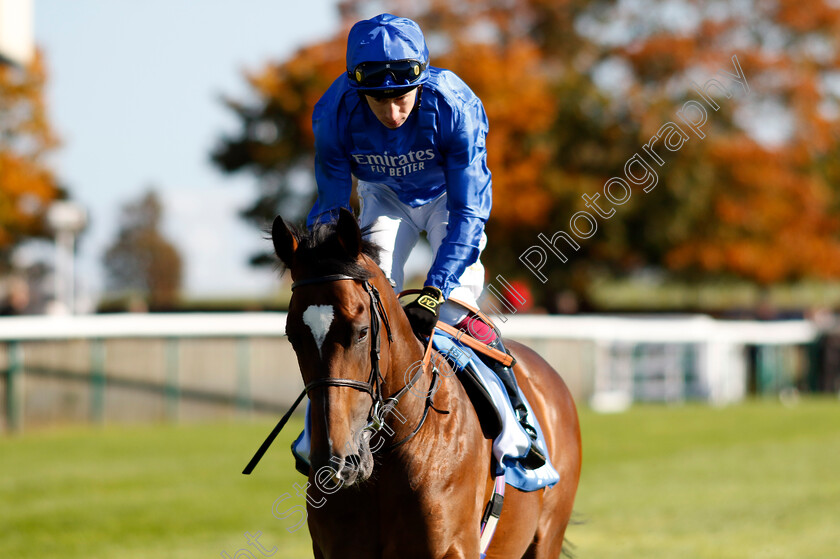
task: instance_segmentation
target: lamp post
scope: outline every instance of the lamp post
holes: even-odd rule
[[[85,227],[87,223],[87,217],[85,209],[80,205],[71,201],[57,201],[49,208],[47,216],[48,222],[55,234],[55,268],[54,272],[55,288],[55,301],[57,312],[74,314],[76,310],[75,297],[75,238]]]

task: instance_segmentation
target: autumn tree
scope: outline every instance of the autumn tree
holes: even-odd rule
[[[8,269],[12,252],[23,241],[30,238],[47,236],[46,211],[52,201],[64,196],[46,162],[46,157],[59,145],[49,121],[44,100],[44,90],[47,80],[44,59],[42,53],[37,53],[32,61],[25,69],[0,63],[0,273]]]
[[[310,118],[315,101],[343,68],[344,43],[349,25],[376,9],[416,18],[428,38],[434,65],[450,68],[464,78],[484,102],[489,117],[488,164],[493,173],[494,207],[488,226],[489,245],[482,258],[491,271],[531,280],[542,300],[550,305],[553,293],[570,286],[583,297],[595,276],[622,276],[653,267],[684,278],[741,277],[764,285],[807,277],[840,276],[840,224],[835,217],[838,201],[838,47],[840,7],[817,0],[769,3],[756,0],[743,3],[587,2],[572,0],[516,0],[509,2],[434,0],[430,2],[346,0],[340,4],[344,22],[341,31],[329,41],[301,49],[285,62],[274,62],[248,76],[256,102],[232,104],[244,123],[242,136],[223,139],[214,156],[225,170],[254,169],[263,178],[261,196],[248,216],[303,215],[315,189],[310,175],[295,174],[312,165]],[[541,245],[536,236],[570,231],[570,218],[580,211],[594,212],[583,197],[598,195],[605,201],[604,186],[612,177],[625,177],[627,162],[638,153],[657,174],[657,184],[648,191],[634,182],[628,201],[613,206],[610,218],[597,216],[597,232],[574,248],[565,244],[567,263],[550,255],[541,282],[518,259],[530,246]],[[719,107],[707,109],[701,132],[692,132],[677,151],[656,146],[655,156],[642,150],[667,122],[678,121],[677,111],[697,100]],[[713,77],[727,83],[727,91],[711,88],[708,102],[696,90]],[[743,89],[719,71],[733,72],[733,54],[746,77]],[[765,132],[774,122],[784,132],[769,140]],[[299,196],[296,206],[288,203],[291,194]]]
[[[581,196],[601,193],[610,177],[623,177],[627,160],[643,147],[664,123],[674,120],[685,101],[702,100],[695,87],[714,77],[730,91],[711,88],[718,110],[709,109],[702,139],[695,134],[677,154],[660,149],[662,160],[652,165],[658,175],[658,185],[648,194],[634,187],[633,198],[609,219],[600,219],[598,234],[584,243],[566,265],[554,260],[546,285],[573,285],[583,292],[595,272],[621,276],[645,267],[664,268],[685,278],[738,277],[765,284],[808,277],[837,277],[840,273],[837,209],[838,76],[840,7],[819,1],[743,4],[690,2],[675,8],[672,3],[653,1],[630,4],[615,2],[578,3],[527,0],[502,4],[478,2],[470,11],[450,2],[433,2],[431,10],[412,8],[412,2],[393,2],[398,10],[408,10],[449,38],[464,73],[485,68],[474,62],[474,47],[463,44],[478,29],[508,50],[519,41],[534,44],[539,54],[536,66],[553,88],[556,112],[529,112],[533,120],[553,119],[547,162],[538,171],[539,189],[552,195],[549,212],[530,211],[507,217],[523,178],[494,172],[494,195],[506,201],[502,213],[496,205],[488,230],[514,242],[504,260],[534,243],[535,234],[569,230],[569,217],[586,208]],[[760,126],[776,120],[790,129],[772,142],[763,139]],[[743,89],[720,71],[735,72],[731,56],[735,55],[750,85]],[[489,111],[492,127],[497,124],[504,111]],[[494,92],[480,91],[482,98]]]
[[[616,34],[616,21],[622,21],[624,37],[609,48],[608,58],[621,64],[627,77],[617,106],[625,107],[637,150],[687,102],[698,101],[707,107],[708,119],[701,138],[692,132],[688,144],[659,168],[659,185],[627,212],[623,232],[629,240],[627,252],[640,262],[661,266],[685,278],[740,277],[763,285],[809,277],[831,278],[840,276],[840,222],[836,221],[837,184],[833,169],[840,139],[837,115],[838,87],[829,85],[839,62],[840,7],[812,0],[800,2],[689,3],[676,13],[666,3],[652,2],[634,7],[612,5],[588,22],[592,33],[602,37]],[[736,64],[744,74],[743,86],[732,79]],[[607,236],[592,247],[607,251],[603,243],[615,240]]]
[[[104,254],[104,263],[107,274],[107,285],[110,290],[122,293],[138,293],[145,298],[151,309],[165,309],[173,307],[177,302],[182,280],[182,260],[175,246],[162,235],[161,228],[164,208],[155,190],[149,190],[137,200],[128,203],[122,208],[119,232],[117,238]]]

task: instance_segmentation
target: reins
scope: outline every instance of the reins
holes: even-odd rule
[[[292,285],[292,290],[303,286],[338,281],[360,281],[370,297],[371,327],[371,371],[367,382],[350,379],[328,377],[316,379],[306,385],[291,407],[283,416],[258,449],[243,471],[246,476],[250,474],[288,421],[294,411],[306,395],[316,388],[327,387],[343,387],[355,389],[369,394],[373,400],[365,429],[377,432],[383,428],[385,415],[397,406],[402,397],[417,383],[431,361],[431,341],[427,345],[421,365],[410,381],[391,397],[384,398],[382,392],[383,379],[380,368],[381,345],[380,336],[380,323],[384,325],[389,342],[393,342],[391,327],[378,291],[370,282],[342,274],[335,274],[295,281]],[[449,412],[436,409],[432,403],[432,398],[439,379],[437,368],[433,366],[431,386],[427,395],[423,414],[416,428],[405,438],[384,448],[383,451],[390,451],[402,445],[415,436],[425,422],[430,409],[443,414]]]

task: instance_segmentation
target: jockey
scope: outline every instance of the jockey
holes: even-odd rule
[[[421,28],[410,19],[384,14],[355,23],[349,34],[346,58],[347,72],[336,79],[314,108],[313,121],[316,153],[315,164],[318,198],[308,217],[306,225],[333,221],[342,207],[349,209],[353,175],[356,179],[361,206],[360,224],[366,237],[382,247],[380,266],[398,293],[403,287],[405,263],[421,232],[425,231],[435,257],[420,297],[404,308],[415,334],[424,339],[430,336],[438,319],[470,333],[502,350],[501,339],[479,321],[470,321],[465,308],[445,301],[450,297],[475,306],[484,285],[484,269],[478,258],[486,243],[484,228],[492,206],[491,174],[486,165],[487,118],[481,101],[456,74],[429,65],[429,53]],[[512,370],[495,362],[492,366],[504,384],[522,426],[533,441],[536,431],[526,422],[527,411],[521,399]],[[539,467],[545,461],[533,443],[525,467]]]

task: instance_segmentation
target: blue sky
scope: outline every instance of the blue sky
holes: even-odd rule
[[[243,98],[247,92],[241,71],[260,67],[269,59],[285,59],[299,46],[325,38],[339,28],[335,0],[311,0],[304,2],[257,0],[146,0],[142,2],[116,2],[108,0],[34,0],[35,42],[45,51],[50,77],[47,97],[52,121],[64,144],[50,162],[74,198],[88,208],[90,225],[80,244],[78,274],[81,293],[94,296],[103,288],[102,253],[117,234],[120,207],[154,185],[162,195],[166,212],[165,232],[186,259],[186,291],[189,296],[268,295],[278,284],[273,272],[255,272],[247,267],[248,255],[267,244],[258,231],[241,221],[236,213],[255,197],[255,180],[249,176],[233,177],[221,175],[209,162],[210,151],[224,131],[237,131],[238,123],[219,100],[222,94]]]

